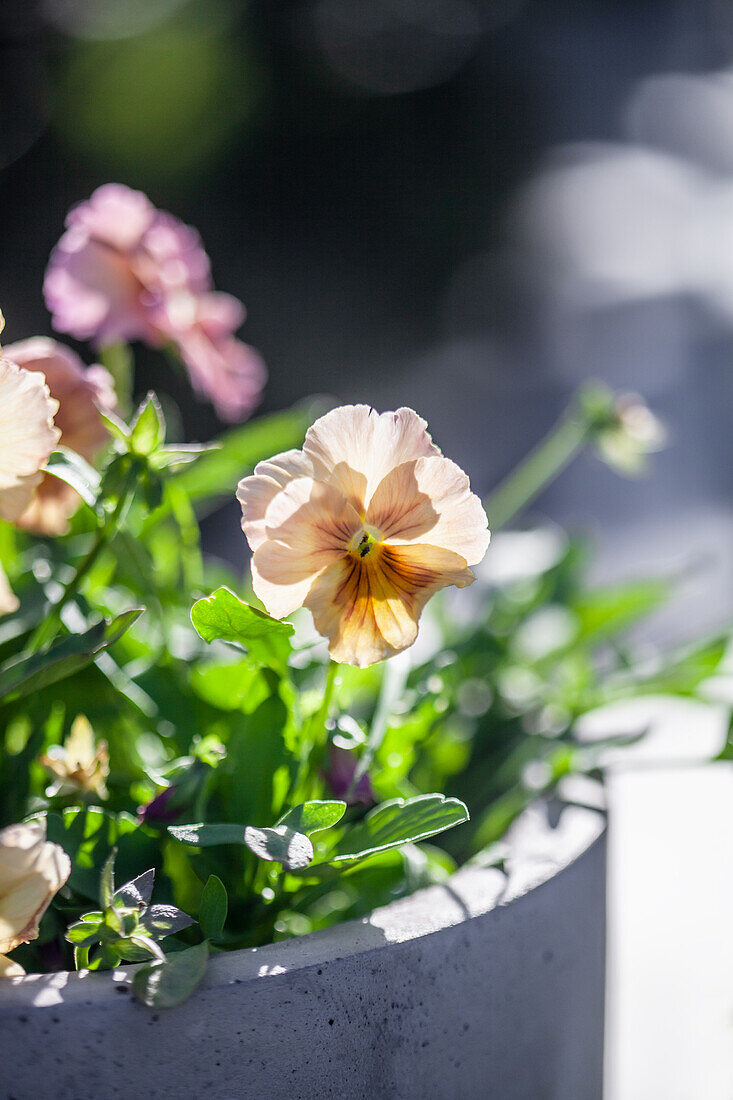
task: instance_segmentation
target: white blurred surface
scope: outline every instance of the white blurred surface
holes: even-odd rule
[[[609,947],[606,1100],[731,1100],[733,1096],[733,764],[651,766],[648,762],[634,770],[618,770],[610,777],[610,812]]]

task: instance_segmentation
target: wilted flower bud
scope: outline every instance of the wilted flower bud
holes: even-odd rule
[[[0,831],[0,976],[9,977],[23,975],[23,967],[4,956],[21,944],[37,937],[40,919],[54,896],[67,880],[71,870],[69,858],[60,846],[46,841],[45,821],[35,820],[25,823],[12,825]]]
[[[615,396],[605,388],[594,385],[586,389],[580,396],[580,408],[598,452],[599,457],[618,473],[627,476],[638,476],[644,472],[648,455],[662,449],[666,441],[666,429],[640,396],[633,394]]]
[[[368,773],[364,773],[352,787],[358,763],[358,758],[353,752],[332,744],[329,749],[328,767],[325,773],[325,778],[334,796],[345,801],[350,805],[361,805],[370,806],[375,803],[376,799]]]
[[[78,715],[72,725],[70,733],[63,745],[53,745],[40,758],[40,762],[54,781],[46,791],[48,797],[71,794],[95,795],[101,799],[106,798],[108,794],[105,781],[109,773],[109,757],[106,743],[102,741],[95,745],[95,737],[91,726],[84,715]]]
[[[138,814],[141,821],[147,824],[163,826],[175,821],[192,806],[204,778],[211,768],[210,760],[202,759],[197,756],[188,756],[181,758],[170,765],[165,774],[157,778],[160,783],[166,781],[170,784],[157,794],[148,804],[138,807]],[[217,750],[215,739],[211,739],[206,755],[211,754],[215,758],[220,755]]]
[[[147,824],[166,825],[174,822],[182,810],[175,805],[175,786],[169,786],[159,793],[148,803],[138,807],[138,814],[140,821]]]

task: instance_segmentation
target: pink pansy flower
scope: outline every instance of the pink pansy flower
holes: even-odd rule
[[[232,335],[244,321],[245,309],[237,299],[227,294],[213,292],[195,296],[184,290],[169,296],[162,314],[161,329],[168,332],[189,372],[192,383],[197,392],[209,397],[222,419],[230,421],[242,420],[257,405],[266,377],[264,363],[256,351]]]
[[[403,650],[415,642],[421,611],[432,594],[449,584],[464,588],[475,580],[469,566],[481,562],[489,542],[487,518],[479,498],[470,491],[469,478],[435,446],[426,430],[426,422],[407,407],[380,415],[366,405],[338,407],[315,422],[306,435],[302,451],[292,450],[257,465],[254,474],[240,481],[237,495],[242,507],[242,526],[253,552],[252,571],[254,590],[272,616],[282,618],[303,605],[312,612],[316,629],[328,639],[332,659],[364,667]]]
[[[233,337],[245,315],[238,300],[214,293],[209,259],[195,230],[168,214],[157,210],[144,194],[114,183],[98,188],[87,201],[72,209],[66,219],[66,231],[53,251],[44,282],[44,294],[56,329],[80,339],[90,339],[98,346],[123,341],[141,340],[156,348],[171,344],[187,367],[197,390],[210,398],[222,417],[240,420],[258,403],[265,373],[259,356]]]
[[[86,368],[75,352],[52,339],[37,337],[5,347],[5,354],[23,370],[43,373],[51,396],[59,403],[54,423],[61,433],[60,443],[92,462],[109,438],[98,409],[114,410],[116,404],[112,377],[99,364]],[[79,497],[72,488],[55,477],[44,475],[28,507],[17,521],[19,525],[43,534],[61,534],[67,529],[69,519],[79,505]]]

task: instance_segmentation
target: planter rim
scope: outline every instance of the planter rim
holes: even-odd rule
[[[562,873],[605,837],[606,815],[602,793],[596,783],[582,791],[584,804],[535,802],[514,823],[501,847],[505,870],[468,863],[442,884],[431,886],[377,909],[365,917],[276,943],[213,955],[201,987],[208,988],[257,981],[417,939],[505,907]],[[102,973],[68,972],[29,975],[0,981],[0,1008],[48,1007],[74,1003],[101,1006],[118,1000],[120,988],[126,991],[137,966],[126,966]]]

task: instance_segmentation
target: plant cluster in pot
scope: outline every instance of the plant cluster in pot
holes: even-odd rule
[[[171,351],[223,417],[235,420],[252,411],[265,376],[260,358],[233,335],[244,314],[238,302],[214,290],[199,237],[136,191],[110,184],[72,211],[45,278],[46,297],[57,331],[93,341],[102,363],[89,368],[57,341],[36,339],[5,347],[0,365],[0,611],[0,811],[0,1054],[9,1096],[36,1098],[52,1079],[56,1097],[195,1095],[556,1097],[600,1095],[603,1026],[605,825],[600,766],[609,741],[582,744],[574,733],[579,717],[617,699],[658,692],[693,694],[724,657],[721,639],[638,666],[626,631],[670,595],[666,580],[589,589],[583,547],[556,529],[500,531],[488,552],[487,508],[494,530],[508,526],[581,449],[589,445],[624,472],[635,472],[661,436],[646,407],[590,386],[574,400],[566,416],[483,505],[410,408],[379,414],[369,407],[299,408],[230,428],[212,445],[171,442],[154,393],[131,414],[133,340]],[[201,553],[198,518],[236,490],[252,561],[245,580]]]

